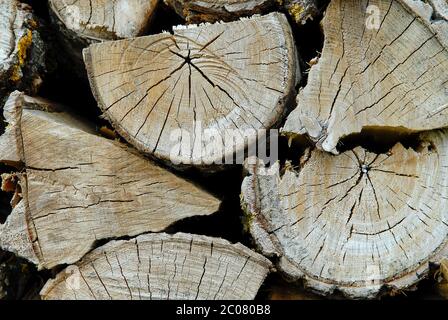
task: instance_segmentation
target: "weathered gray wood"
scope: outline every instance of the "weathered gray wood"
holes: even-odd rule
[[[157,4],[158,0],[49,0],[50,8],[60,24],[77,35],[75,36],[89,41],[111,40],[121,38],[129,38],[139,36],[145,32],[150,22]]]
[[[140,150],[170,163],[209,167],[247,147],[247,140],[231,144],[225,143],[225,133],[235,131],[244,137],[247,130],[268,129],[278,124],[287,110],[288,102],[294,93],[299,74],[295,46],[290,27],[284,15],[276,13],[260,16],[234,22],[174,28],[174,34],[165,33],[121,41],[94,44],[84,50],[84,57],[92,89],[101,109],[118,133]],[[216,139],[224,145],[222,149],[209,151],[203,147],[205,133],[214,129]],[[190,138],[180,141],[171,135],[177,131],[187,132]],[[248,137],[253,140],[259,132],[255,132]],[[175,151],[181,143],[183,150]]]
[[[0,225],[0,247],[16,253],[35,263],[41,268],[50,268],[59,264],[74,263],[87,253],[98,240],[124,236],[134,236],[144,232],[163,230],[174,222],[187,217],[213,214],[218,210],[219,203],[217,199],[188,182],[157,166],[121,144],[98,136],[88,125],[62,111],[62,107],[14,92],[5,104],[5,116],[9,124],[6,133],[0,137],[0,160],[24,168],[17,175],[23,199],[15,207],[4,225]]]
[[[280,171],[278,167],[265,175],[257,165],[251,169],[252,174],[245,179],[242,187],[243,205],[248,216],[251,233],[262,251],[267,255],[280,256],[279,269],[289,277],[296,280],[303,279],[305,286],[326,296],[337,290],[352,298],[372,298],[381,293],[409,288],[427,275],[430,263],[439,263],[442,257],[448,257],[448,214],[446,208],[448,204],[448,131],[437,131],[421,134],[422,143],[418,150],[406,149],[400,144],[395,145],[387,154],[374,154],[359,147],[336,156],[322,151],[316,150],[306,153],[301,160],[300,168],[295,169],[288,165]]]
[[[431,6],[420,1],[400,0],[345,1],[337,0],[331,2],[326,12],[323,24],[325,39],[323,51],[318,63],[311,68],[307,85],[297,96],[297,107],[290,115],[284,126],[284,133],[292,136],[306,134],[315,140],[324,150],[337,153],[336,146],[341,137],[360,132],[364,128],[389,128],[414,131],[439,128],[448,126],[448,50],[448,24],[444,19],[432,20],[433,10]]]
[[[40,292],[43,299],[109,300],[123,299],[128,300],[157,299],[214,300],[229,299],[236,300],[253,299],[272,265],[267,259],[240,244],[230,244],[227,240],[179,233],[174,235],[162,234],[147,234],[128,241],[112,241],[88,254],[78,263],[59,273],[54,280],[50,280]]]

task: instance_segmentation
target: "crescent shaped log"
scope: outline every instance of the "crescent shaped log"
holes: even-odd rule
[[[41,297],[46,300],[60,299],[91,300],[145,300],[149,299],[162,300],[241,300],[254,299],[271,266],[270,261],[240,244],[231,244],[224,239],[179,233],[174,235],[162,234],[153,234],[141,235],[134,239],[125,241],[112,241],[88,254],[78,263],[59,273],[54,280],[49,280],[41,292]]]

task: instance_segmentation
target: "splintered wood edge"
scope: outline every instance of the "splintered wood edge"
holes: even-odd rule
[[[444,4],[442,0],[432,0],[428,3],[418,0],[397,0],[408,13],[414,16],[433,32],[436,38],[444,48],[448,51],[448,5]],[[304,117],[300,120],[304,123],[304,127],[298,132],[292,131],[286,128],[281,128],[281,134],[290,139],[300,138],[300,137],[305,136],[320,137],[317,142],[319,147],[331,153],[338,154],[336,147],[332,148],[323,147],[321,144],[328,134],[325,128],[321,127],[313,118]],[[437,14],[442,17],[433,21],[433,14]],[[412,128],[406,128],[406,131],[411,132],[418,132],[418,130],[412,130]],[[296,98],[298,103],[300,92],[304,87],[300,89]],[[401,127],[396,127],[395,130],[401,130]],[[367,125],[362,128],[367,128],[372,127]],[[381,128],[381,126],[373,126],[376,128]],[[316,66],[311,66],[312,70]],[[437,130],[441,128],[433,128]],[[354,133],[360,133],[358,132],[351,132]],[[339,140],[344,137],[343,135]],[[443,10],[440,12],[437,10]]]
[[[262,18],[269,15],[275,15],[285,35],[291,35],[284,38],[286,43],[288,58],[288,68],[290,76],[285,87],[285,93],[278,101],[277,105],[272,110],[278,110],[283,109],[281,113],[275,118],[271,116],[269,128],[273,128],[277,126],[282,122],[289,111],[288,108],[295,98],[296,92],[295,87],[300,81],[302,76],[299,62],[298,53],[292,33],[291,27],[283,14],[275,12],[264,15],[254,15],[250,17],[242,17],[237,20],[229,22],[219,22],[211,23],[207,22],[198,24],[180,25],[172,27],[174,31],[179,30],[193,28],[210,26],[216,24],[223,24],[241,21],[251,20],[255,18]],[[157,150],[153,151],[150,147],[135,139],[130,139],[130,135],[125,128],[122,127],[122,124],[114,119],[106,112],[107,108],[96,85],[92,57],[89,47],[82,50],[82,54],[90,85],[91,91],[99,107],[102,111],[102,117],[108,121],[116,131],[122,137],[139,150],[155,160],[162,161],[163,163],[179,170],[191,167],[206,171],[214,171],[224,169],[224,165],[210,164],[173,164],[169,156],[162,154]],[[234,148],[238,152],[247,148],[247,142],[240,149]],[[114,42],[128,41],[125,39],[121,40],[117,40]],[[161,34],[171,34],[168,32],[162,32]],[[223,159],[226,155],[227,154],[223,154]],[[92,46],[101,44],[92,44]]]
[[[432,266],[438,266],[444,260],[448,259],[448,236],[437,249],[414,269],[404,271],[392,279],[381,283],[362,286],[349,286],[311,277],[296,264],[291,261],[285,256],[282,246],[273,231],[268,231],[274,229],[269,219],[274,211],[281,217],[279,203],[276,197],[278,184],[286,172],[298,177],[302,168],[311,155],[309,149],[301,158],[300,166],[297,170],[288,163],[281,169],[278,162],[268,171],[258,164],[251,167],[242,183],[241,194],[241,205],[248,221],[248,227],[258,249],[263,255],[277,258],[276,267],[291,281],[297,281],[302,280],[305,287],[314,292],[323,295],[329,295],[339,292],[347,297],[356,299],[361,298],[367,298],[371,299],[385,294],[413,288],[424,278],[428,275]],[[422,144],[429,143],[432,147],[432,141],[446,135],[448,130],[422,132],[418,137]],[[263,209],[258,194],[262,188],[270,188],[271,192],[267,191],[263,192],[268,198],[264,203]],[[394,148],[398,146],[402,145],[398,142]],[[259,175],[260,167],[262,171]]]
[[[201,235],[182,233],[177,233],[172,235],[164,233],[150,233],[141,235],[129,240],[113,240],[102,246],[95,249],[86,255],[78,262],[73,265],[68,267],[57,274],[55,278],[48,280],[40,292],[41,298],[45,300],[50,299],[58,299],[61,297],[55,296],[52,297],[52,291],[60,286],[65,286],[64,282],[71,276],[67,269],[74,266],[80,270],[85,266],[90,265],[96,260],[109,253],[117,252],[121,246],[130,243],[139,243],[141,251],[145,242],[150,243],[160,241],[185,242],[183,243],[212,245],[213,250],[219,251],[220,249],[229,250],[238,255],[249,258],[264,269],[263,280],[272,269],[272,263],[265,257],[251,250],[240,243],[233,244],[226,240],[221,238],[217,238]],[[255,298],[255,292],[251,298]]]

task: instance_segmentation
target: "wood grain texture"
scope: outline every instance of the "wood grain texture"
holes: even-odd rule
[[[323,51],[318,63],[311,68],[308,83],[297,97],[297,107],[288,118],[284,127],[284,133],[289,135],[308,134],[325,150],[337,153],[336,146],[341,137],[360,132],[363,128],[384,127],[416,131],[446,127],[448,123],[448,50],[448,23],[442,19],[433,19],[435,14],[431,6],[420,1],[403,0],[397,1],[383,0],[361,1],[356,0],[345,1],[337,0],[330,3],[323,22],[325,41]]]
[[[240,300],[253,299],[271,267],[270,261],[240,244],[231,244],[225,240],[196,235],[178,233],[174,235],[162,234],[153,234],[141,235],[134,239],[125,241],[112,241],[86,255],[80,262],[66,270],[59,273],[54,280],[50,280],[41,291],[42,299],[113,300],[171,299],[176,300]]]
[[[84,39],[96,41],[103,40],[111,40],[119,38],[128,38],[135,37],[142,34],[147,28],[155,10],[158,0],[49,0],[51,10],[57,18],[68,30],[72,31],[79,37]]]
[[[279,268],[291,278],[304,280],[306,286],[322,294],[328,295],[337,290],[351,298],[372,298],[381,293],[408,288],[427,275],[430,263],[438,263],[442,257],[448,255],[448,215],[446,210],[448,197],[447,151],[448,147],[448,131],[435,131],[420,135],[422,143],[418,150],[404,148],[401,144],[397,144],[386,154],[374,154],[359,147],[338,155],[316,150],[306,154],[301,160],[301,168],[297,171],[290,166],[283,168],[281,176],[277,167],[273,175],[259,175],[255,167],[252,174],[245,179],[242,187],[244,208],[249,216],[251,233],[265,254],[280,256]]]
[[[173,8],[176,12],[179,15],[185,19],[187,23],[215,22],[220,21],[229,21],[236,20],[240,17],[245,16],[249,16],[256,14],[264,13],[275,5],[275,0],[164,0],[165,3]]]
[[[265,16],[259,16],[234,22],[176,28],[173,34],[166,33],[126,40],[92,45],[84,51],[84,57],[92,89],[101,109],[117,131],[126,139],[140,150],[168,162],[173,161],[188,165],[207,166],[205,162],[218,163],[222,158],[244,149],[247,143],[237,142],[211,154],[195,151],[198,122],[203,131],[215,130],[219,139],[223,140],[226,130],[235,130],[243,135],[249,129],[267,129],[276,125],[283,118],[288,100],[292,97],[299,75],[295,46],[290,27],[283,14],[273,13]],[[191,138],[182,157],[172,151],[180,142],[170,136],[177,130],[189,133]]]
[[[10,124],[0,141],[6,138],[11,144],[0,143],[0,160],[13,163],[19,159],[24,168],[19,175],[23,199],[15,208],[5,224],[0,226],[0,245],[38,264],[39,268],[50,268],[60,264],[77,262],[98,240],[124,236],[134,236],[144,232],[163,230],[174,222],[187,217],[213,214],[218,210],[219,203],[217,199],[186,181],[159,167],[117,142],[101,138],[94,133],[89,126],[51,105],[15,91],[5,105],[5,115]],[[14,152],[5,152],[5,146],[13,148]],[[9,154],[13,155],[12,159],[5,159]],[[10,140],[15,134],[15,141]]]

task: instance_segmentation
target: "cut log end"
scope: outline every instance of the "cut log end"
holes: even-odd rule
[[[111,40],[119,38],[129,38],[139,36],[147,29],[156,7],[158,0],[118,0],[114,1],[96,0],[79,0],[69,4],[64,0],[50,0],[50,7],[59,22],[63,24],[65,28],[75,33],[79,38],[91,41],[107,40]]]
[[[28,241],[33,247],[40,268],[50,268],[60,264],[77,262],[88,251],[97,240],[109,238],[134,235],[150,231],[161,231],[178,220],[193,216],[208,215],[218,211],[219,200],[190,183],[159,167],[118,143],[100,137],[87,130],[84,123],[38,99],[30,98],[16,92],[11,95],[5,110],[5,116],[10,122],[5,134],[15,146],[7,144],[8,150],[18,151],[1,153],[2,162],[20,162],[26,169],[19,177],[23,198],[20,203],[26,214],[10,215],[3,229],[1,245],[20,253],[24,251],[15,239],[17,234],[28,235]],[[31,256],[26,252],[26,259]]]
[[[234,22],[176,28],[173,35],[167,33],[114,42],[95,44],[84,50],[84,57],[92,89],[104,114],[123,137],[140,150],[170,163],[207,167],[219,164],[247,146],[246,134],[251,138],[256,137],[259,129],[268,129],[278,124],[285,112],[287,103],[293,95],[297,77],[296,52],[289,23],[282,14],[275,13]],[[235,143],[226,143],[226,133],[237,135]],[[216,147],[208,149],[202,146],[211,140]]]
[[[304,279],[305,285],[322,294],[332,294],[336,289],[350,297],[372,298],[389,290],[403,290],[415,284],[428,273],[430,262],[438,263],[447,252],[448,218],[446,210],[448,176],[446,171],[448,140],[446,131],[421,134],[422,146],[419,150],[406,149],[399,143],[386,154],[374,154],[359,147],[336,156],[315,149],[303,162],[298,172],[288,167],[284,169],[284,174],[265,175],[253,174],[243,182],[243,201],[252,217],[252,234],[262,250],[272,252],[281,257],[279,268],[292,279]]]
[[[174,235],[160,234],[151,234],[139,236],[135,239],[126,241],[112,241],[86,255],[81,261],[58,274],[54,280],[50,280],[41,291],[42,298],[48,300],[56,299],[135,300],[149,299],[204,300],[238,300],[253,299],[271,267],[270,261],[240,244],[233,245],[223,239],[178,233]]]
[[[326,12],[323,24],[325,39],[323,51],[318,63],[311,68],[307,85],[297,97],[297,107],[289,116],[284,127],[284,132],[291,135],[299,135],[308,134],[324,150],[337,153],[337,143],[343,137],[358,132],[367,127],[375,127],[404,128],[411,131],[430,130],[448,126],[448,101],[447,97],[448,83],[448,22],[442,19],[436,20],[432,19],[433,10],[431,6],[420,1],[410,1],[406,0],[394,1],[382,0],[354,2],[338,0],[331,2]]]

